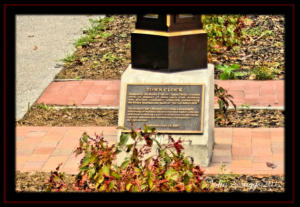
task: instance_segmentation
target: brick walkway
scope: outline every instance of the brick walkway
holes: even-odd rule
[[[205,168],[207,174],[219,174],[222,163],[226,165],[227,172],[231,172],[240,174],[259,175],[284,175],[284,128],[215,128],[215,143],[211,165]],[[62,171],[73,174],[77,173],[77,168],[82,155],[76,158],[72,152],[78,144],[79,138],[84,131],[93,136],[96,131],[98,134],[103,131],[105,138],[111,143],[116,143],[116,127],[24,127],[16,127],[17,151],[17,162],[16,169],[22,171],[49,171],[54,170],[59,163],[63,161]],[[52,104],[57,105],[69,105],[86,106],[119,107],[120,80],[105,80],[99,81],[87,80],[80,81],[52,82],[40,97],[38,103]],[[234,96],[234,101],[239,107],[243,104],[259,107],[284,107],[284,81],[237,81],[227,80],[225,81],[215,80],[215,83],[228,90],[231,95]],[[265,162],[272,162],[278,166],[273,169],[267,167]]]
[[[220,167],[223,162],[226,166],[227,172],[233,171],[233,173],[255,175],[284,175],[284,128],[257,128],[253,129],[247,128],[215,128],[215,144],[211,166],[206,168],[206,174],[216,174],[220,172]],[[78,144],[79,137],[85,131],[92,136],[96,131],[99,135],[103,131],[105,139],[112,143],[116,143],[116,127],[27,127],[16,127],[16,138],[17,142],[16,147],[17,156],[16,161],[16,169],[22,171],[43,171],[48,172],[55,169],[60,162],[64,163],[61,169],[64,172],[73,174],[77,173],[77,167],[82,156],[76,158],[72,152]],[[278,166],[273,169],[267,167],[265,162],[272,162]]]
[[[120,80],[103,80],[99,81],[88,80],[84,81],[52,82],[38,100],[38,103],[52,104],[57,105],[71,105],[75,104],[78,106],[100,106],[105,107],[109,106],[114,107],[119,107],[120,84]],[[284,81],[279,80],[261,81],[257,81],[245,80],[241,81],[235,80],[227,80],[223,81],[219,80],[215,80],[215,83],[230,91],[228,92],[234,97],[234,101],[237,106],[241,106],[243,104],[247,104],[251,107],[256,106],[266,107],[270,106],[275,107],[284,107]],[[217,106],[216,101],[214,106]]]

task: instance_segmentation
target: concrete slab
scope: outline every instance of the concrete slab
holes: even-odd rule
[[[22,118],[26,112],[29,104],[30,106],[38,99],[41,94],[61,69],[62,63],[60,60],[64,58],[67,54],[71,54],[75,49],[72,43],[81,36],[82,30],[89,27],[89,19],[103,17],[103,15],[87,16],[89,15],[17,15],[16,18],[16,121]]]

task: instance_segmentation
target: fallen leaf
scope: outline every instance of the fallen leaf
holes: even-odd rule
[[[247,17],[244,21],[244,24],[247,26],[249,26],[253,24],[253,20],[252,20],[248,18]]]
[[[275,164],[270,162],[266,162],[267,167],[269,167],[273,169],[277,167],[277,165],[275,165]]]
[[[249,80],[255,80],[256,79],[256,75],[255,74],[251,74],[249,78]]]
[[[35,45],[33,49],[33,50],[37,50],[39,48]]]

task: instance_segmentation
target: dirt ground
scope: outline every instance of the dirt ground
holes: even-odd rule
[[[17,121],[17,126],[27,125],[28,126],[116,126],[118,122],[118,110],[94,109],[70,108],[66,105],[65,108],[59,109],[54,108],[53,105],[47,107],[43,107],[39,104],[34,104],[21,120]]]
[[[118,110],[112,109],[93,109],[73,108],[69,108],[66,105],[65,108],[56,108],[52,105],[48,105],[34,104],[28,112],[22,119],[17,122],[17,126],[23,126],[21,125],[32,126],[117,126],[118,122]],[[227,115],[227,120],[221,119],[216,119],[215,126],[220,127],[284,127],[284,112],[279,110],[258,110],[242,109],[236,111],[232,110],[228,110]],[[218,118],[220,113],[215,109],[215,117]]]
[[[284,187],[285,183],[284,181],[284,177],[280,176],[252,176],[241,175],[237,176],[230,176],[226,177],[214,176],[207,176],[205,180],[207,183],[211,183],[217,187],[222,187],[222,192],[284,192]],[[21,172],[17,171],[16,176],[16,192],[45,192],[47,187],[46,183],[50,177],[50,173],[44,172]],[[65,174],[64,180],[70,190],[75,178],[75,175]]]
[[[120,79],[121,75],[131,62],[130,45],[130,40],[131,32],[135,29],[136,15],[112,15],[114,20],[106,23],[106,27],[103,29],[103,33],[111,35],[102,37],[98,34],[93,41],[83,46],[77,47],[76,51],[70,61],[65,62],[62,71],[56,77],[56,79]],[[224,51],[221,53],[210,53],[208,61],[216,66],[220,64],[240,64],[240,71],[245,75],[237,78],[242,79],[253,79],[249,72],[258,66],[265,65],[273,68],[277,71],[274,75],[273,79],[284,79],[284,36],[285,32],[284,27],[284,16],[278,15],[246,15],[250,23],[246,24],[247,37],[239,47],[235,47],[235,50]],[[215,69],[215,78],[219,79],[220,70]],[[268,36],[263,32],[269,31]]]

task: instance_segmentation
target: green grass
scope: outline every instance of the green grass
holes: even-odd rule
[[[263,66],[259,66],[255,67],[251,72],[250,70],[250,74],[255,74],[255,79],[258,80],[272,80],[276,74],[280,74],[281,71],[280,70],[273,67]]]
[[[110,22],[114,21],[114,17],[104,17],[106,18],[89,19],[89,21],[91,25],[91,27],[86,30],[85,35],[84,35],[79,38],[73,43],[76,48],[88,45],[90,43],[99,41],[99,39],[107,38],[113,35],[109,32],[104,31],[107,29],[107,24]],[[60,60],[64,62],[68,63],[72,62],[76,60],[76,57],[73,52],[73,54],[69,54],[64,58]],[[104,56],[103,60],[113,61],[117,60],[122,59],[110,54]],[[87,57],[83,57],[79,59],[81,62],[85,62],[89,60],[88,59]],[[80,79],[80,78],[81,77],[77,78]]]
[[[61,59],[61,61],[66,62],[71,62],[75,60],[75,58],[74,54],[68,54],[65,58]]]
[[[89,44],[87,43],[95,42],[95,41],[92,36],[85,36],[81,37],[74,43],[75,47],[83,46]]]
[[[114,21],[114,18],[112,17],[104,17],[106,18],[93,19],[89,19],[90,23],[91,23],[91,27],[86,31],[86,35],[85,35],[81,37],[74,43],[75,47],[84,46],[92,42],[96,42],[98,38],[106,38],[111,36],[113,34],[105,31],[107,28],[107,23]]]

